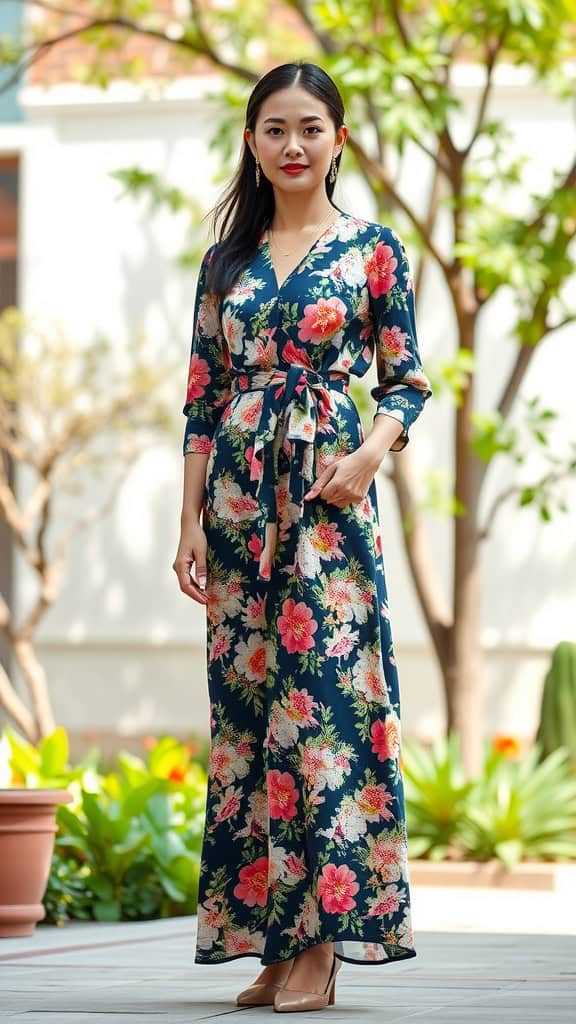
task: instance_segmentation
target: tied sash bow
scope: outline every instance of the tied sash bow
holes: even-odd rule
[[[290,465],[287,500],[298,506],[300,519],[303,514],[303,497],[314,479],[315,440],[318,426],[326,433],[335,432],[335,428],[329,420],[335,409],[330,391],[333,387],[342,392],[348,392],[349,374],[338,371],[328,371],[321,373],[297,364],[291,364],[286,371],[278,367],[268,370],[257,368],[235,375],[232,384],[232,391],[263,390],[262,406],[255,431],[253,448],[250,457],[250,479],[257,481],[255,496],[261,511],[258,533],[259,547],[258,578],[269,581],[278,533],[278,486],[279,478],[278,455],[284,440],[290,442]],[[286,425],[285,433],[279,428],[283,421]]]

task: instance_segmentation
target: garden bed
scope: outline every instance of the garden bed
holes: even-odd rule
[[[572,898],[576,906],[576,864],[566,864],[534,862],[523,862],[508,870],[499,861],[481,862],[472,861],[464,862],[451,862],[447,861],[436,863],[422,859],[410,861],[410,881],[413,886],[506,889],[549,892],[563,890],[568,898]]]

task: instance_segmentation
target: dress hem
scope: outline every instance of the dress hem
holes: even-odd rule
[[[216,960],[212,959],[203,959],[196,956],[194,960],[195,964],[209,965],[211,966],[225,963],[244,958],[259,958],[263,966],[266,966],[277,963],[283,963],[293,959],[306,950],[300,950],[292,956],[284,958],[280,960],[268,961],[263,961],[260,953],[254,952],[243,953],[228,957]],[[370,965],[379,966],[413,958],[417,956],[416,950],[406,948],[402,954],[380,960],[364,960],[354,959],[335,952],[335,957],[343,962],[350,963],[357,965]],[[337,940],[340,941],[363,941],[356,938],[352,939]],[[314,948],[312,945],[306,949]]]

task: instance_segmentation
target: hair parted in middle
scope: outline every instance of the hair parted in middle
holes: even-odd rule
[[[222,198],[211,211],[213,235],[218,244],[211,259],[207,277],[207,288],[221,297],[229,291],[256,251],[262,232],[272,223],[275,207],[273,187],[268,179],[260,172],[260,185],[256,183],[256,160],[245,138],[244,145],[238,167]],[[297,85],[325,103],[336,131],[344,124],[344,104],[338,88],[331,77],[318,65],[303,61],[281,64],[272,69],[258,80],[249,97],[246,108],[245,127],[254,132],[260,109],[265,100],[276,91]],[[331,201],[334,192],[336,177],[341,158],[341,151],[335,158],[325,179],[326,194]]]

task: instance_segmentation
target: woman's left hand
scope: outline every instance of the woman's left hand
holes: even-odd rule
[[[373,459],[367,457],[358,450],[335,460],[321,472],[310,488],[304,495],[304,500],[310,500],[318,496],[340,508],[344,508],[351,503],[358,503],[364,499],[381,460],[376,465]]]

